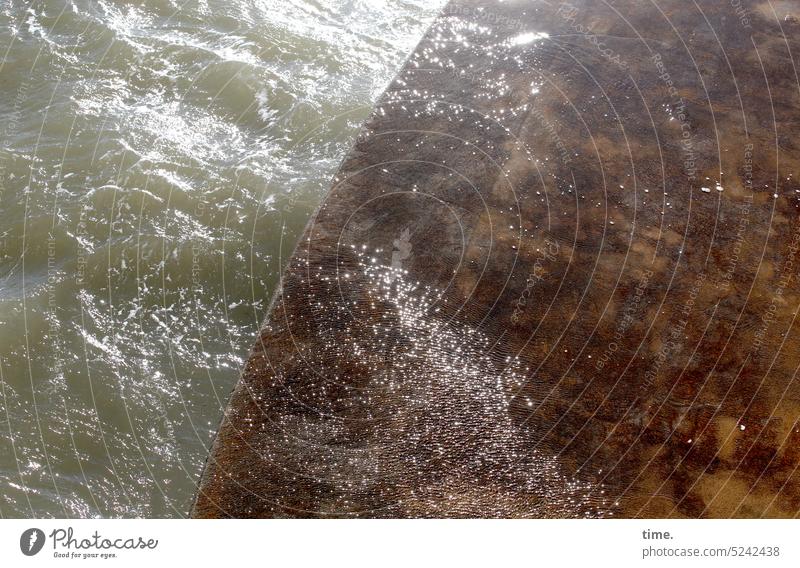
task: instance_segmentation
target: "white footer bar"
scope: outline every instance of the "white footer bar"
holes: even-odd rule
[[[433,566],[561,566],[580,562],[604,566],[702,566],[800,566],[800,521],[758,520],[715,520],[693,521],[646,520],[532,520],[514,521],[474,520],[456,521],[426,520],[407,521],[343,520],[255,520],[193,521],[187,520],[1,520],[0,525],[0,565],[7,566],[144,566],[152,562],[160,566],[220,566],[226,568],[245,566],[308,566],[386,567]]]

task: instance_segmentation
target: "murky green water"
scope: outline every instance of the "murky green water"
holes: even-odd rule
[[[237,0],[230,2],[9,1],[3,2],[0,17],[0,514],[4,517],[182,516],[187,513],[206,453],[228,396],[267,307],[281,267],[374,102],[443,3],[420,0]]]

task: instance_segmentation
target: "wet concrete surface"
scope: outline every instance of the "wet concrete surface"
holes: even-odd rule
[[[794,2],[499,2],[455,0],[447,6],[380,101],[286,268],[281,289],[234,393],[209,458],[192,514],[199,517],[795,517],[800,509],[800,398],[797,314],[800,303],[800,174],[795,134],[800,126],[800,84],[793,55],[800,53],[800,10]]]

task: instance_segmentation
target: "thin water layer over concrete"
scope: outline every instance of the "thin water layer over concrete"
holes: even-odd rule
[[[199,489],[194,516],[279,517],[794,517],[800,510],[800,386],[796,380],[800,356],[794,323],[800,303],[800,190],[796,141],[800,88],[793,54],[799,53],[800,14],[791,3],[729,2],[502,2],[455,0],[448,5],[380,101],[288,264],[280,289],[221,425]]]

